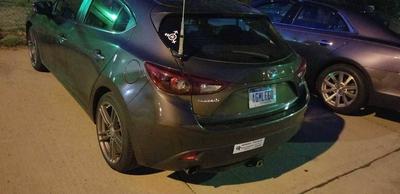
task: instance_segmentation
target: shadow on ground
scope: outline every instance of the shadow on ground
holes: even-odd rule
[[[176,172],[169,175],[170,178],[194,184],[205,185],[217,187],[224,185],[240,184],[245,183],[259,181],[277,177],[301,166],[329,149],[337,140],[344,127],[344,120],[329,110],[325,109],[318,99],[312,99],[302,128],[290,141],[283,145],[277,150],[264,158],[265,162],[264,166],[260,168],[248,168],[243,166],[239,166],[217,174],[213,173],[202,173],[191,176],[188,176],[181,172]],[[304,169],[305,173],[306,172],[312,169]]]
[[[349,115],[352,116],[364,116],[374,114],[375,117],[378,117],[383,119],[388,120],[395,122],[400,122],[400,112],[395,111],[397,110],[393,110],[377,107],[369,107],[355,114]]]
[[[400,123],[400,113],[393,110],[389,110],[380,108],[374,108],[375,116],[380,118]]]

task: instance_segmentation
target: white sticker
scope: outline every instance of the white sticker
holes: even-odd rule
[[[252,150],[259,148],[264,146],[265,138],[261,138],[253,141],[243,143],[234,145],[233,154],[236,154]]]
[[[174,32],[170,34],[166,33],[165,34],[166,37],[174,44],[176,44],[176,41],[178,37],[178,33],[179,35],[178,31],[174,31]]]

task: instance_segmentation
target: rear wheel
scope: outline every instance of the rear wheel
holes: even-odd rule
[[[32,30],[29,30],[28,39],[28,47],[31,61],[32,67],[36,70],[40,72],[48,72],[48,69],[42,64],[39,52],[37,45],[37,40]]]
[[[99,144],[101,150],[104,158],[111,168],[122,173],[126,173],[132,170],[137,167],[137,164],[131,144],[128,131],[129,123],[128,117],[124,110],[122,106],[115,97],[113,97],[111,93],[106,93],[100,100],[97,108],[96,119],[96,125]]]
[[[357,112],[366,105],[368,96],[368,89],[366,80],[361,72],[357,69],[349,65],[340,64],[338,65],[334,65],[329,67],[321,73],[318,79],[317,83],[317,87],[319,94],[322,98],[325,104],[336,112],[344,114],[349,114]]]

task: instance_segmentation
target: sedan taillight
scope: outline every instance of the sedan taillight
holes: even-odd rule
[[[301,62],[297,70],[296,69],[296,74],[298,78],[304,78],[305,75],[307,70],[307,64],[305,59],[303,57],[301,61]]]
[[[178,71],[146,62],[145,67],[148,74],[153,83],[161,90],[168,93],[172,94],[181,95],[195,95],[212,94],[221,91],[225,88],[226,84],[219,81],[202,78],[194,76],[190,76]]]

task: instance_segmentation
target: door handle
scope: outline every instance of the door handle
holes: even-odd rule
[[[61,34],[57,35],[57,42],[60,44],[64,43],[67,39],[65,35],[66,34]]]
[[[95,51],[94,49],[94,53],[93,56],[96,61],[102,61],[106,58],[105,57],[102,53],[101,50],[96,49]]]
[[[326,40],[321,40],[316,42],[321,46],[333,46],[333,42]]]

